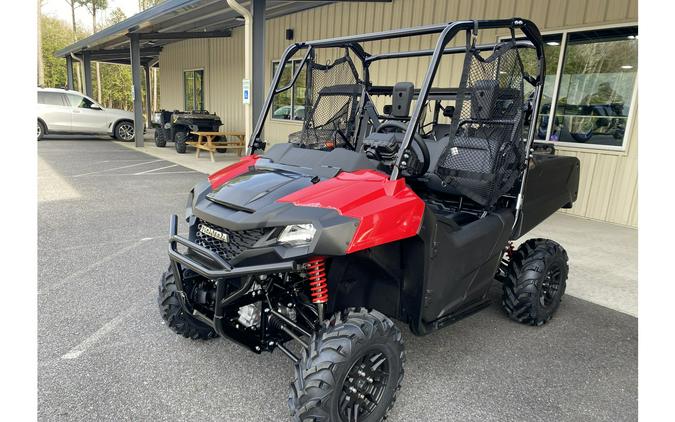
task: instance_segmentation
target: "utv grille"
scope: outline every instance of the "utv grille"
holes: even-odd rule
[[[199,220],[197,220],[196,243],[204,247],[221,256],[228,261],[233,259],[245,250],[252,248],[255,243],[264,236],[266,230],[262,229],[241,230],[239,231],[232,230]],[[227,235],[227,241],[220,240],[201,232],[202,225],[214,230]]]

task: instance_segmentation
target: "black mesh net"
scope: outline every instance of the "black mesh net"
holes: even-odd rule
[[[289,135],[289,142],[300,144],[304,147],[315,149],[329,149],[346,146],[351,140],[355,125],[355,118],[362,89],[362,85],[355,67],[350,57],[346,55],[332,63],[324,65],[307,60],[307,86],[305,104],[305,116],[302,130]]]
[[[525,144],[522,138],[523,98],[523,67],[516,46],[512,41],[498,45],[490,57],[484,58],[476,51],[467,52],[448,144],[439,160],[436,172],[454,190],[484,206],[492,206],[499,197],[510,191],[524,166],[525,154]]]

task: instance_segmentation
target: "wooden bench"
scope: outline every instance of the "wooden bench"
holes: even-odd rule
[[[238,150],[238,156],[241,156],[243,151],[246,147],[245,139],[245,134],[241,132],[230,131],[220,132],[195,131],[190,133],[197,135],[197,141],[189,141],[185,143],[196,148],[196,158],[199,158],[202,150],[209,152],[211,161],[215,163],[214,153],[220,148],[225,148]],[[218,137],[223,137],[226,141],[215,141],[213,140]],[[227,137],[233,137],[237,140],[229,141],[227,142]]]

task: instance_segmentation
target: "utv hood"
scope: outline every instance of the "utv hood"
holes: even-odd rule
[[[207,195],[207,199],[223,206],[249,212],[255,212],[289,194],[311,185],[314,177],[279,169],[265,169],[251,168],[245,173],[237,176],[225,182]]]
[[[261,228],[283,227],[293,224],[313,224],[317,230],[317,238],[307,253],[334,255],[349,253],[414,236],[418,233],[425,204],[405,183],[404,179],[390,180],[388,175],[374,169],[374,165],[361,154],[348,150],[319,151],[275,145],[264,157],[253,155],[242,158],[239,162],[211,175],[208,183],[195,187],[191,210],[195,217],[231,230],[247,230]]]

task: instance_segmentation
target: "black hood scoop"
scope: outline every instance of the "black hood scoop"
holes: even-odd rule
[[[268,205],[280,198],[312,184],[312,176],[276,169],[251,169],[246,173],[229,180],[206,196],[209,200],[220,205],[240,211],[252,213],[264,206]]]

